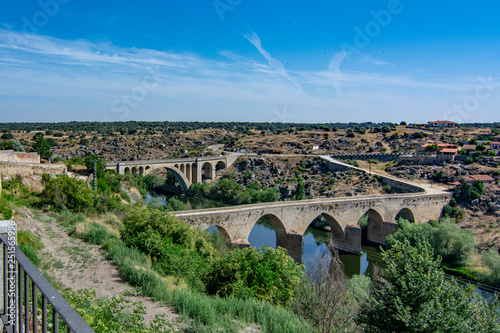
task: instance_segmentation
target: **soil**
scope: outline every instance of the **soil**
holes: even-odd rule
[[[47,267],[46,271],[59,283],[64,287],[76,290],[85,289],[95,289],[98,296],[110,297],[119,296],[134,302],[142,302],[146,309],[145,322],[149,323],[157,314],[165,314],[170,321],[175,322],[180,318],[173,308],[162,305],[136,293],[135,289],[127,284],[121,277],[116,267],[107,257],[100,246],[88,244],[79,239],[70,237],[60,224],[52,218],[24,207],[18,207],[13,219],[17,224],[19,230],[29,230],[41,238],[44,247],[42,251],[42,267]]]

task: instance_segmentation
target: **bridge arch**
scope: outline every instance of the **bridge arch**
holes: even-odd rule
[[[149,169],[147,173],[145,174],[150,174],[154,171],[159,171],[163,169],[169,171],[173,174],[180,186],[182,191],[184,192],[188,190],[190,185],[191,185],[191,181],[183,174],[174,168],[169,167],[165,166],[164,166],[154,169]]]
[[[189,181],[191,181],[191,169],[192,171],[191,165],[192,164],[188,163],[186,165],[186,176]]]
[[[226,165],[224,161],[219,161],[218,163],[217,161],[216,167],[216,171],[222,170],[226,168]]]
[[[144,175],[144,167],[142,166],[141,165],[138,169],[138,173],[141,175]]]
[[[229,248],[232,244],[231,239],[231,237],[225,228],[219,225],[213,225],[209,227],[204,230],[211,232],[208,230],[211,229],[214,227],[216,228],[219,233],[223,237],[225,241]]]
[[[126,174],[131,172],[129,167],[125,167],[124,169],[124,173]]]
[[[405,219],[411,222],[415,222],[415,218],[413,212],[408,208],[404,208],[400,210],[396,216],[395,219],[396,222],[401,218]]]
[[[208,162],[204,162],[202,166],[202,178],[205,179],[213,180],[214,179],[213,174],[213,167],[212,163]]]
[[[366,228],[362,228],[362,238],[371,242],[383,243],[385,239],[384,232],[384,222],[382,217],[380,213],[371,207],[364,215],[368,215],[368,220]]]
[[[133,166],[131,171],[133,175],[137,175],[138,174],[138,170],[137,166]]]

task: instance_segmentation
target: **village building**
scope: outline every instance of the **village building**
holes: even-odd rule
[[[431,121],[433,122],[428,122],[430,126],[435,127],[453,127],[457,126],[457,123],[449,121]]]

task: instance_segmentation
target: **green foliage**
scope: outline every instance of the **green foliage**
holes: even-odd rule
[[[175,332],[165,315],[157,315],[153,321],[147,326],[144,322],[143,316],[146,314],[146,308],[142,303],[138,302],[133,303],[119,296],[111,298],[97,298],[95,290],[91,291],[87,289],[77,290],[66,289],[61,294],[68,302],[92,328],[97,333],[120,333],[124,332],[133,333],[148,333]]]
[[[42,197],[48,202],[53,205],[54,209],[59,211],[66,209],[72,212],[84,212],[94,207],[94,194],[92,190],[86,186],[85,182],[65,175],[58,175],[48,181],[42,193]]]
[[[4,133],[0,138],[3,139],[9,140],[13,139],[13,135],[10,133]]]
[[[474,200],[480,198],[484,190],[484,184],[480,181],[476,181],[473,185],[467,184],[462,178],[461,184],[456,187],[452,197],[459,203],[466,204],[470,204]]]
[[[489,271],[486,277],[486,282],[487,282],[496,286],[500,286],[500,256],[496,248],[491,248],[486,251],[484,251],[481,255],[482,262],[488,267]]]
[[[484,301],[475,299],[472,286],[463,288],[454,280],[449,281],[445,280],[443,271],[440,267],[439,260],[435,260],[431,247],[427,242],[418,241],[413,248],[408,241],[394,243],[391,249],[383,253],[383,261],[386,268],[381,274],[381,278],[375,278],[372,296],[367,304],[362,307],[356,319],[366,332],[461,332],[465,333],[474,332],[500,332],[498,321],[498,302],[493,302],[489,307]]]
[[[474,252],[475,239],[472,230],[462,229],[456,224],[444,218],[441,222],[432,221],[428,223],[399,223],[399,229],[394,235],[389,235],[386,239],[386,243],[389,248],[393,247],[395,244],[408,241],[411,245],[415,245],[421,241],[429,242],[435,254],[443,258],[443,262],[455,267],[466,266]]]
[[[474,163],[474,158],[473,158],[469,156],[469,158],[468,156],[465,160],[465,162],[467,165],[470,164]]]
[[[127,246],[132,246],[151,257],[155,269],[162,275],[173,275],[185,279],[193,289],[203,291],[204,287],[201,278],[208,265],[208,259],[218,256],[218,252],[214,248],[205,238],[200,230],[192,228],[187,224],[171,215],[162,213],[156,210],[151,210],[145,207],[136,206],[130,209],[123,222],[125,228],[121,236]]]
[[[435,152],[439,151],[439,148],[437,144],[433,144],[428,146],[425,148],[425,151],[430,152]]]
[[[192,331],[201,332],[212,332],[217,329],[229,332],[234,330],[239,322],[258,324],[263,332],[312,332],[311,328],[307,324],[300,321],[298,317],[281,307],[277,307],[267,303],[250,300],[243,300],[232,297],[223,298],[208,296],[186,289],[182,284],[182,279],[173,280],[169,277],[162,277],[152,270],[150,261],[147,255],[134,248],[129,248],[121,240],[111,239],[103,244],[103,248],[118,266],[121,274],[146,297],[151,297],[156,301],[166,302],[176,308],[179,314],[192,319]],[[173,288],[175,282],[179,287]]]
[[[38,255],[40,250],[43,248],[43,245],[40,238],[32,233],[31,231],[27,230],[17,230],[17,240],[18,244],[17,244],[19,248],[34,265],[37,266],[41,263]]]
[[[169,199],[168,202],[166,209],[169,211],[181,211],[186,210],[186,204],[182,201],[173,197]]]
[[[392,189],[390,185],[388,184],[384,186],[383,186],[382,190],[386,192],[387,193],[391,193],[392,191]]]
[[[294,200],[303,200],[305,196],[305,190],[304,179],[300,177],[299,177],[297,181],[297,187],[294,196]]]
[[[12,141],[12,149],[17,152],[25,152],[25,150],[21,143],[18,141]]]
[[[244,187],[236,183],[230,179],[224,178],[215,183],[199,183],[193,184],[190,188],[191,193],[198,196],[203,196],[213,200],[224,201],[233,204],[244,204],[264,202],[274,202],[279,200],[281,196],[278,187],[266,188],[260,188],[258,189],[251,185],[245,189]]]
[[[275,304],[287,305],[292,302],[295,289],[299,284],[302,273],[302,267],[296,264],[291,257],[289,257],[286,250],[282,248],[275,249],[265,246],[259,250],[253,247],[242,249],[234,249],[224,256],[214,261],[204,278],[207,290],[209,294],[225,297],[232,295],[244,299],[248,299],[253,298]]]
[[[106,164],[104,160],[99,158],[95,155],[90,155],[84,158],[84,164],[88,171],[93,173],[94,171],[94,162],[95,160],[96,167],[97,177],[100,178],[104,177],[104,175],[106,168]]]
[[[366,228],[368,224],[368,216],[369,215],[366,214],[362,215],[359,219],[357,223],[359,227],[360,226],[361,229]]]
[[[39,135],[36,140],[35,142],[32,146],[33,150],[39,154],[42,159],[50,159],[52,155],[51,147],[47,140],[41,135]]]

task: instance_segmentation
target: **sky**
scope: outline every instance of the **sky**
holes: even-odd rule
[[[331,1],[191,0],[176,1],[10,0],[0,3],[0,122],[119,121],[137,120],[158,121],[228,121],[325,123],[332,122],[393,122],[424,123],[435,120],[448,120],[464,123],[500,121],[500,3],[496,1],[441,1],[411,0]]]

